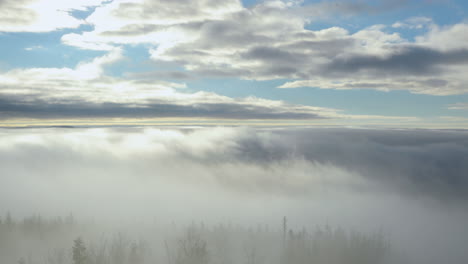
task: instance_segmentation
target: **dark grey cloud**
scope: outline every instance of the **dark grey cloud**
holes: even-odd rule
[[[265,46],[261,47],[254,47],[243,54],[241,56],[246,59],[255,60],[259,60],[272,63],[285,64],[294,64],[301,60],[301,54],[297,54],[277,48]]]
[[[372,180],[394,187],[403,193],[418,196],[429,197],[461,203],[465,203],[468,198],[468,132],[434,131],[378,131],[370,130],[356,131],[352,130],[342,131],[326,131],[317,135],[321,141],[312,141],[310,145],[305,148],[303,143],[297,147],[307,159],[333,163],[361,174]],[[310,132],[302,132],[303,137],[311,137]]]
[[[313,17],[315,16],[324,17],[336,15],[348,16],[363,15],[376,15],[384,13],[393,11],[396,9],[407,7],[407,6],[412,3],[408,0],[382,0],[372,1],[372,5],[368,2],[357,0],[346,1],[340,0],[333,1],[323,1],[316,3],[303,6],[297,11],[303,15]]]
[[[273,164],[303,159],[313,163],[327,164],[364,177],[370,182],[372,187],[384,192],[388,192],[420,199],[440,202],[448,206],[451,204],[459,206],[468,203],[468,131],[420,130],[400,130],[334,129],[298,129],[267,130],[261,131],[250,130],[248,134],[241,134],[237,137],[230,139],[233,144],[232,148],[224,149],[221,154],[214,150],[201,155],[187,153],[184,149],[179,149],[179,153],[184,153],[193,159],[203,163],[219,163],[240,162],[250,164],[260,164],[267,167]],[[291,192],[300,191],[292,189]]]
[[[397,47],[387,55],[373,55],[347,54],[343,56],[335,56],[352,44],[356,41],[348,38],[331,41],[302,41],[290,44],[282,48],[264,46],[254,47],[241,55],[242,59],[249,60],[259,60],[265,66],[254,73],[266,76],[292,76],[302,78],[313,78],[317,75],[343,78],[361,72],[371,75],[378,79],[383,76],[393,77],[397,74],[403,77],[416,76],[442,76],[446,70],[444,66],[468,64],[468,50],[463,49],[448,51],[443,51],[417,46]],[[448,84],[448,80],[432,78],[419,81],[421,85],[431,87],[442,87]],[[323,58],[329,57],[331,61],[317,68],[314,60],[317,56]],[[378,85],[374,83],[368,87],[386,88],[384,83]],[[365,87],[365,83],[360,83],[359,87]]]
[[[162,80],[160,79],[168,80],[166,79],[175,80],[186,80],[195,79],[196,77],[191,74],[187,72],[175,71],[149,71],[147,72],[140,72],[134,73],[136,72],[125,73],[125,77],[131,78],[132,79],[137,80],[141,83],[145,83],[145,82],[149,84],[153,82],[155,81],[153,80]]]
[[[294,105],[285,105],[285,108],[278,108],[259,105],[241,101],[237,102],[219,102],[193,103],[185,105],[172,103],[165,101],[152,100],[145,103],[114,103],[110,102],[96,103],[86,101],[62,99],[56,101],[35,99],[17,101],[11,97],[6,99],[0,99],[0,119],[28,118],[45,119],[78,118],[160,118],[171,117],[200,118],[243,119],[316,119],[327,118],[318,112],[298,110]]]
[[[408,0],[381,0],[373,1],[372,4],[367,3],[357,0],[359,1],[338,1],[334,2],[334,3],[338,10],[344,13],[356,15],[364,13],[373,14],[377,14],[391,11],[408,6],[411,2]]]
[[[290,44],[284,46],[284,48],[293,50],[314,52],[313,54],[322,56],[333,57],[339,53],[340,53],[345,49],[354,45],[356,40],[348,38],[342,38],[344,39],[324,40],[303,40],[294,42]]]
[[[399,75],[404,78],[418,76],[424,77],[433,76],[443,76],[447,70],[444,66],[468,64],[468,50],[464,49],[448,51],[443,51],[417,46],[400,46],[384,56],[375,55],[347,54],[342,53],[346,48],[351,46],[356,41],[351,39],[340,39],[331,41],[303,41],[295,42],[284,47],[256,46],[241,54],[242,60],[260,61],[264,66],[252,75],[271,76],[287,76],[304,79],[313,78],[318,74],[322,77],[331,77],[346,78],[346,76],[353,76],[357,73],[361,73],[378,78],[385,76],[392,77]],[[435,78],[416,80],[422,87],[444,87],[450,83],[445,79]],[[317,67],[317,58],[329,58],[330,62]],[[386,88],[386,83],[378,84],[369,82],[369,88]],[[359,83],[357,88],[366,88],[366,83]],[[347,88],[353,88],[351,83]]]
[[[200,33],[203,40],[208,40],[202,44],[203,49],[216,48],[220,46],[227,48],[236,48],[240,46],[249,46],[253,44],[270,43],[275,40],[274,37],[268,35],[261,32],[263,30],[270,31],[272,25],[262,25],[253,17],[251,12],[245,10],[231,15],[233,16],[229,19],[223,20],[208,20],[203,22]],[[287,29],[288,25],[283,23],[283,25],[278,23],[275,28],[279,31]]]
[[[393,52],[393,54],[385,56],[359,55],[351,56],[344,58],[339,57],[333,60],[328,66],[326,70],[332,72],[347,72],[354,73],[363,70],[377,71],[381,74],[386,74],[419,75],[440,74],[444,69],[438,66],[464,64],[468,64],[468,50],[465,49],[449,51],[439,51],[427,48],[413,46],[404,48],[400,51]]]

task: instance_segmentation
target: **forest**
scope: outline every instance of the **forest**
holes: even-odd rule
[[[222,223],[210,226],[198,221],[183,226],[173,223],[162,225],[155,223],[142,229],[129,227],[125,231],[107,230],[100,233],[98,224],[91,222],[78,222],[72,214],[65,217],[47,218],[36,215],[17,219],[8,213],[0,220],[0,262],[7,264],[143,264],[157,263],[178,264],[241,264],[283,263],[300,264],[312,263],[335,264],[370,264],[387,263],[394,257],[390,243],[382,232],[364,233],[326,226],[316,226],[312,231],[305,228],[298,230],[288,229],[287,218],[279,219],[278,226],[273,227],[263,224],[247,227],[230,223],[226,224]]]

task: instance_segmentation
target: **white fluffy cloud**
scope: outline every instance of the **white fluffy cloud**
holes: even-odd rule
[[[334,27],[318,30],[307,30],[306,26],[314,12],[380,12],[378,8],[365,5],[339,3],[339,5],[317,4],[306,5],[300,1],[266,1],[245,8],[239,0],[219,1],[208,0],[182,1],[119,0],[107,2],[93,0],[81,1],[47,1],[47,6],[43,0],[1,1],[2,9],[7,13],[0,24],[4,31],[44,31],[77,26],[86,22],[94,27],[91,31],[65,34],[62,38],[63,43],[85,49],[111,51],[123,45],[147,43],[152,60],[175,63],[185,68],[184,76],[233,77],[256,80],[291,79],[278,88],[293,88],[307,86],[329,89],[349,89],[408,90],[413,93],[440,95],[468,93],[468,88],[464,85],[468,80],[465,73],[468,69],[467,24],[463,23],[441,27],[434,24],[429,17],[414,17],[394,24],[393,28],[426,28],[428,32],[416,37],[414,41],[406,40],[385,25],[375,25],[350,34],[345,28]],[[70,10],[84,10],[90,6],[99,6],[84,22],[69,15]],[[391,2],[383,1],[381,8],[395,8]]]
[[[452,26],[442,27],[431,25],[429,32],[416,38],[416,42],[409,42],[396,38],[392,39],[377,28],[374,32],[374,36],[384,35],[373,44],[380,48],[372,54],[369,48],[362,45],[360,54],[343,50],[339,55],[332,59],[332,63],[323,65],[326,70],[320,75],[284,83],[280,88],[315,87],[330,89],[374,89],[386,91],[395,90],[408,90],[414,93],[437,95],[443,95],[460,94],[468,92],[468,87],[465,85],[468,79],[465,73],[468,68],[467,24],[457,24]],[[364,34],[365,37],[361,38],[362,43],[369,39],[369,34]],[[359,32],[353,35],[362,34]]]
[[[284,84],[279,88],[291,88],[303,86],[310,86],[328,89],[351,89],[408,90],[414,93],[441,95],[464,93],[468,91],[464,84],[467,80],[464,73],[467,69],[468,55],[466,24],[461,23],[447,27],[439,27],[433,24],[429,18],[417,17],[394,24],[392,28],[405,27],[414,28],[427,27],[429,31],[410,42],[384,25],[376,25],[351,33],[342,28],[334,27],[321,30],[309,30],[304,27],[310,20],[311,10],[331,12],[329,5],[315,5],[303,6],[300,2],[266,1],[248,8],[233,0],[215,4],[208,1],[175,2],[134,0],[130,1],[115,1],[97,8],[87,21],[95,26],[94,31],[64,35],[62,39],[64,43],[86,49],[106,50],[123,44],[148,43],[154,45],[150,49],[151,59],[178,63],[195,76],[231,76],[245,79],[264,80],[283,78],[295,80]],[[340,9],[371,11],[368,6],[343,5]],[[309,11],[309,17],[303,12],[297,12],[302,8]]]
[[[0,32],[46,32],[66,28],[76,28],[86,22],[72,16],[70,12],[74,10],[87,10],[88,7],[100,5],[103,0],[82,0],[78,1],[72,0],[0,0]]]

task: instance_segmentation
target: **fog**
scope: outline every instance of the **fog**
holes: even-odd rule
[[[149,263],[360,263],[349,256],[385,249],[385,258],[370,257],[361,263],[467,263],[468,257],[468,132],[449,130],[412,130],[321,128],[171,127],[162,128],[145,127],[73,127],[0,129],[0,263],[73,263],[73,247],[82,242],[90,252],[107,252],[102,245],[121,248],[134,262]],[[186,261],[180,258],[181,245],[191,246],[201,252],[198,260]],[[329,250],[331,255],[349,258],[348,262],[324,257]],[[322,249],[313,254],[313,250],[299,251],[309,245]],[[343,238],[327,244],[327,250],[321,247],[334,236]],[[354,247],[355,254],[336,253]],[[284,229],[283,216],[288,220]]]

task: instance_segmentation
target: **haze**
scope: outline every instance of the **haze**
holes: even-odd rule
[[[161,241],[164,227],[175,224],[182,228],[195,222],[214,227],[219,224],[240,226],[247,229],[267,226],[281,238],[283,216],[287,217],[288,229],[299,230],[328,226],[365,234],[382,233],[399,256],[406,256],[408,263],[461,263],[467,259],[466,246],[468,211],[467,203],[468,141],[466,131],[341,129],[333,128],[270,128],[209,127],[175,128],[122,127],[118,128],[63,128],[1,129],[0,151],[1,173],[0,209],[18,219],[39,214],[44,220],[72,215],[86,226],[81,233],[73,231],[65,244],[51,244],[49,250],[69,245],[71,250],[73,234],[90,241],[105,234],[109,235],[123,232],[134,239],[154,241],[155,253],[165,246]],[[24,248],[20,239],[15,257],[28,256],[32,249]],[[177,236],[166,234],[166,240]],[[41,252],[33,256],[42,259]],[[239,258],[235,264],[245,261]]]

